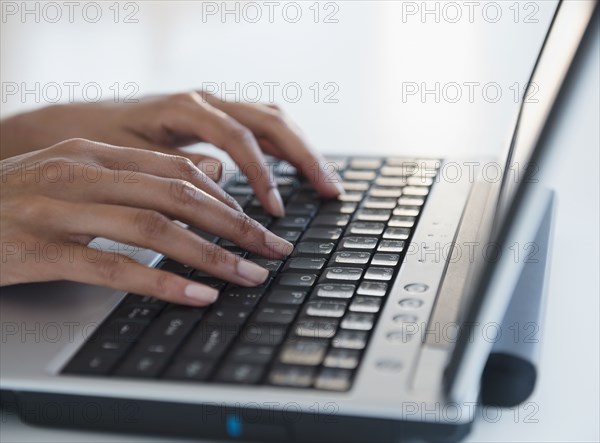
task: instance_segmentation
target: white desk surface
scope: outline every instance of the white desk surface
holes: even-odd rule
[[[275,99],[297,120],[317,148],[329,153],[363,153],[456,156],[500,155],[517,110],[513,87],[525,84],[553,12],[554,1],[520,2],[518,18],[512,2],[500,2],[502,17],[495,23],[492,8],[482,12],[488,2],[479,3],[471,18],[465,2],[457,2],[464,17],[457,23],[449,23],[456,14],[440,2],[440,23],[432,16],[409,15],[401,2],[334,2],[326,9],[321,2],[318,23],[314,23],[313,2],[299,2],[303,18],[291,24],[292,10],[285,16],[276,8],[270,24],[265,2],[257,2],[264,15],[258,23],[248,23],[254,11],[240,11],[239,24],[234,17],[203,16],[200,2],[154,2],[133,2],[138,9],[123,9],[116,24],[110,2],[101,2],[102,19],[90,24],[91,10],[85,18],[77,8],[70,24],[66,8],[59,23],[48,23],[56,14],[41,10],[38,24],[33,16],[3,16],[1,35],[1,73],[3,89],[8,81],[31,88],[58,82],[68,100],[67,82],[79,82],[74,95],[81,97],[82,86],[95,81],[106,98],[112,97],[116,81],[122,98],[134,82],[135,98],[150,93],[186,90],[216,83],[220,89],[259,83],[263,99],[268,99],[268,82],[276,82]],[[478,419],[468,441],[599,441],[599,279],[599,86],[598,40],[593,61],[589,60],[557,142],[567,152],[545,174],[559,198],[545,330],[542,339],[541,373],[536,390],[526,404],[514,410],[502,410],[499,420]],[[147,438],[27,427],[9,414],[2,414],[0,441],[95,442],[151,441]],[[425,104],[418,96],[402,97],[402,86],[413,82],[444,86],[456,81],[467,95],[466,82],[478,82],[472,103],[466,97],[454,104],[428,96]],[[3,91],[1,116],[46,104],[50,94],[5,96]],[[303,96],[297,103],[283,95],[283,87],[293,82],[298,84]],[[499,85],[503,97],[495,103],[480,89],[491,82]],[[322,94],[334,91],[338,103],[326,103]],[[139,23],[124,23],[124,14],[133,12]],[[311,86],[318,82],[322,95],[315,101]],[[325,23],[325,15],[331,13],[338,23]],[[255,93],[247,89],[241,95],[251,96]]]

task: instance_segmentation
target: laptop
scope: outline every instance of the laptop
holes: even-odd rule
[[[530,81],[539,86],[538,104],[523,103],[511,144],[502,160],[503,180],[492,183],[481,173],[484,162],[399,156],[331,158],[329,165],[342,175],[347,193],[336,200],[322,200],[288,163],[273,161],[276,179],[286,206],[286,217],[274,220],[259,207],[244,176],[234,176],[223,185],[251,216],[296,246],[293,253],[282,261],[251,255],[236,245],[189,227],[192,231],[269,269],[271,277],[258,288],[240,288],[148,250],[136,251],[135,259],[220,289],[217,303],[205,308],[178,306],[148,297],[68,282],[3,287],[0,299],[1,338],[0,383],[3,407],[14,409],[25,422],[41,425],[215,439],[364,442],[411,440],[457,441],[467,435],[481,405],[482,380],[493,344],[481,333],[486,324],[502,324],[523,267],[508,254],[485,255],[480,252],[490,243],[502,251],[515,241],[532,241],[549,202],[531,177],[535,168],[525,168],[520,180],[514,180],[514,168],[530,164],[542,169],[549,154],[545,140],[582,58],[598,22],[595,2],[564,1],[559,4]],[[456,250],[470,244],[476,253],[457,256]],[[528,387],[514,398],[525,399],[533,386]],[[116,245],[101,239],[99,243],[109,250]],[[502,404],[501,391],[490,402]]]

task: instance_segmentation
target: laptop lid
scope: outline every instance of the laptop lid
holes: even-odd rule
[[[535,175],[549,156],[546,140],[560,109],[560,101],[573,77],[580,47],[589,40],[592,18],[597,8],[597,1],[560,1],[529,82],[537,88],[535,104],[523,99],[513,139],[509,150],[495,217],[496,223],[492,232],[491,240],[502,252],[515,238],[532,233],[536,227],[532,225],[531,210],[542,210],[542,206],[535,208],[531,206],[544,203],[535,200]],[[506,280],[517,280],[519,268],[508,253],[483,264],[469,290],[470,305],[462,320],[462,330],[444,376],[445,389],[451,399],[459,401],[472,397],[473,389],[478,387],[474,381],[480,377],[493,344],[490,340],[485,340],[480,330],[483,325],[501,321],[512,294],[511,284]],[[521,175],[516,177],[516,171],[520,171]],[[528,89],[523,98],[530,94]]]

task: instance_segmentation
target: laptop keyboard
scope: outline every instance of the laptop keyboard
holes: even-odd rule
[[[244,176],[237,176],[224,186],[250,216],[295,246],[293,253],[284,260],[273,260],[249,253],[232,243],[191,228],[195,232],[229,250],[270,270],[268,281],[257,287],[239,287],[167,258],[157,266],[220,290],[218,301],[210,307],[198,308],[171,304],[154,298],[129,294],[97,329],[62,372],[70,374],[235,384],[267,385],[340,391],[350,390],[352,381],[397,273],[440,164],[437,160],[382,159],[376,158],[335,158],[328,164],[340,171],[346,193],[337,200],[321,200],[305,179],[298,177],[294,168],[285,162],[273,161],[277,183],[286,207],[286,217],[274,220],[261,208]]]

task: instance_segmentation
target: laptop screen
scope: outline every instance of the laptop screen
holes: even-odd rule
[[[561,90],[574,75],[567,77],[570,71],[576,71],[577,60],[576,55],[592,17],[598,2],[586,1],[561,1],[557,9],[532,75],[530,83],[536,92],[534,101],[530,100],[532,92],[526,92],[521,108],[516,129],[507,157],[507,166],[499,197],[492,241],[502,249],[506,246],[508,236],[523,223],[527,223],[522,203],[533,188],[541,164],[548,156],[545,139],[559,108],[556,104]],[[466,330],[458,338],[455,349],[445,373],[446,392],[452,397],[462,392],[462,388],[476,384],[474,377],[480,377],[492,344],[483,343],[481,338],[474,333],[475,325],[501,321],[505,312],[490,312],[486,310],[487,299],[495,273],[503,262],[499,261],[485,263],[470,290],[470,304],[461,320]]]

